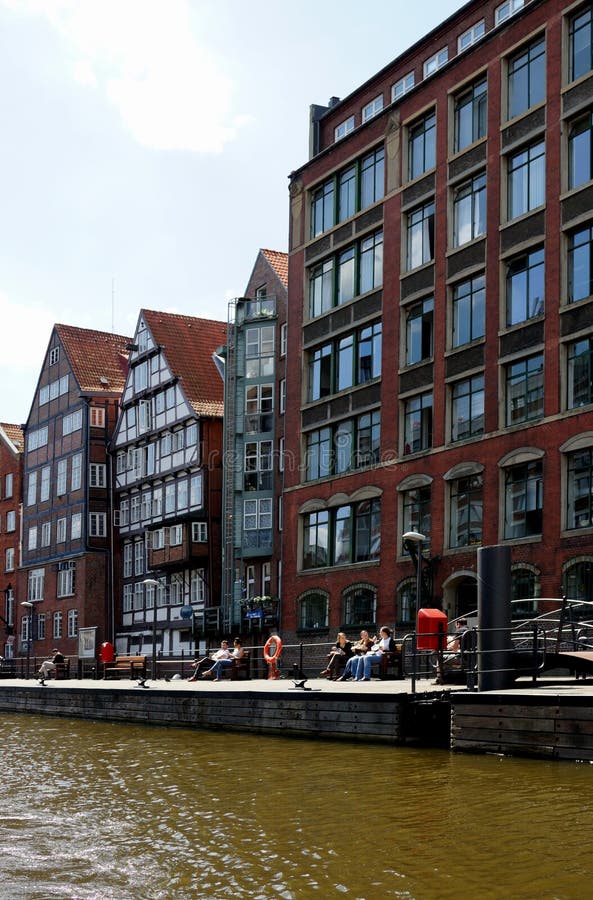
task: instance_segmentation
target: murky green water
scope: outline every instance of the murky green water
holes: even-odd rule
[[[12,715],[1,717],[3,810],[0,844],[0,898],[38,900],[53,898],[112,898],[118,900],[165,898],[295,898],[343,896],[354,898],[583,898],[590,895],[593,864],[589,841],[593,807],[592,766],[452,755],[447,752],[282,739]]]

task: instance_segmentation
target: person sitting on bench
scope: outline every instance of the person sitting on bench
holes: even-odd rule
[[[58,664],[62,664],[66,661],[63,655],[57,648],[52,649],[53,656],[51,660],[47,660],[42,663],[38,674],[42,678],[48,678],[51,672],[55,672]]]

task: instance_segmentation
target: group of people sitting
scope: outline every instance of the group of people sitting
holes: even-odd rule
[[[331,649],[326,667],[320,674],[324,677],[337,681],[370,681],[374,666],[380,665],[385,654],[398,652],[390,627],[384,626],[380,630],[380,636],[371,638],[366,630],[361,631],[359,640],[352,644],[343,632],[338,633],[335,646]]]
[[[224,670],[232,667],[235,660],[239,660],[243,657],[245,652],[240,638],[235,638],[232,651],[229,648],[229,644],[227,640],[223,640],[219,649],[209,656],[197,659],[191,664],[194,669],[194,673],[187,681],[194,682],[200,679],[212,679],[217,682],[221,682]]]

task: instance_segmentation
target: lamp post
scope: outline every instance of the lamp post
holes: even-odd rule
[[[156,680],[156,604],[156,596],[155,594],[153,610],[152,635],[152,670],[151,672],[153,680]],[[147,587],[151,586],[156,588],[160,586],[160,582],[156,579],[150,577],[143,580],[143,584]]]
[[[30,669],[30,660],[32,643],[33,625],[33,612],[34,606],[31,601],[22,601],[21,606],[28,610],[29,619],[28,624],[27,654],[26,678],[29,679]]]
[[[409,531],[403,534],[404,545],[416,567],[416,620],[422,604],[422,573],[423,547],[425,539],[425,535],[415,531]],[[412,693],[415,693],[416,675],[417,622],[413,634],[413,644],[412,649],[413,657],[411,687]]]

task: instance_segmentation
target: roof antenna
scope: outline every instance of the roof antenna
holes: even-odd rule
[[[115,300],[115,279],[116,278],[112,277],[111,303],[112,323],[112,334],[116,333],[115,332],[114,320]]]

